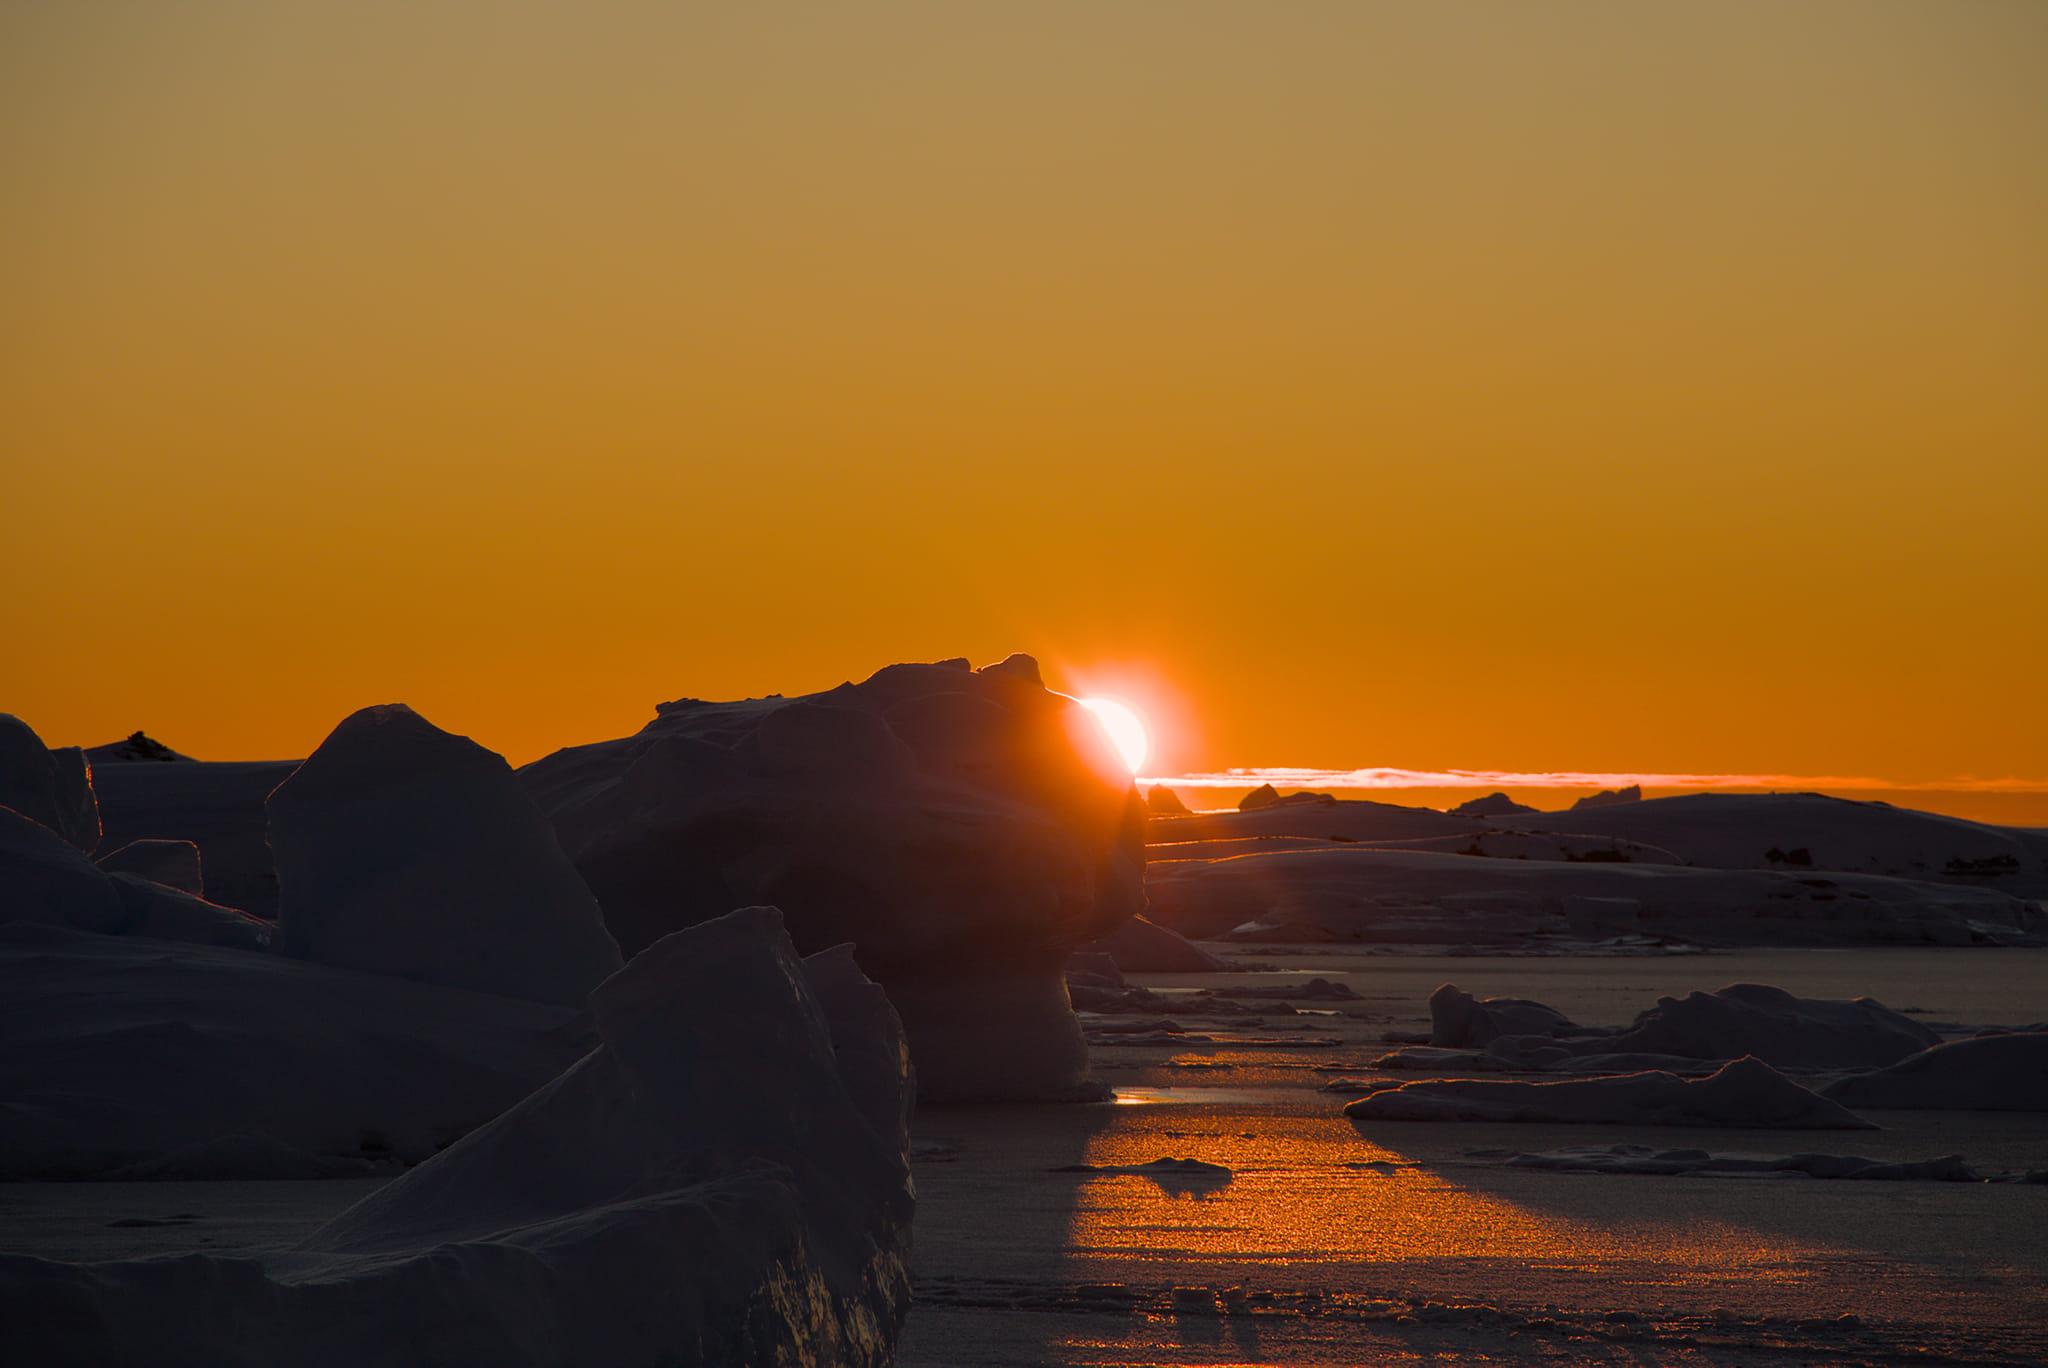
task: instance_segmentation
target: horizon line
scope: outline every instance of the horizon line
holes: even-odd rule
[[[1841,789],[1862,791],[2048,793],[2048,780],[2014,778],[1984,779],[1962,777],[1920,783],[1863,776],[1821,776],[1774,774],[1680,774],[1637,772],[1519,772],[1450,770],[1424,771],[1385,767],[1343,770],[1285,767],[1258,767],[1157,777],[1135,776],[1136,783],[1197,788],[1276,787],[1359,789],[1436,788],[1648,788],[1747,789],[1806,791]]]

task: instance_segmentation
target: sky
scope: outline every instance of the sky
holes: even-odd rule
[[[519,762],[642,726],[660,699],[807,693],[903,659],[1038,657],[1055,687],[1127,697],[1153,717],[1157,774],[1255,767],[1874,777],[1899,786],[2048,777],[2048,7],[2037,3],[1253,3],[637,4],[563,1],[9,3],[0,11],[0,498],[10,590],[0,601],[0,701],[54,744],[101,744],[138,729],[208,760],[302,756],[354,708],[399,700]]]

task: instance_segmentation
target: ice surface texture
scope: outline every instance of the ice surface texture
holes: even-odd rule
[[[196,1255],[85,1266],[0,1255],[0,1357],[41,1364],[364,1365],[609,1365],[886,1364],[909,1300],[908,1243],[913,1194],[899,1126],[910,1085],[902,1039],[881,995],[866,991],[844,955],[800,961],[772,909],[749,908],[661,940],[608,980],[593,997],[602,1046],[502,1116],[353,1207],[291,1251],[254,1257]]]
[[[247,1177],[274,1174],[278,1151],[299,1154],[302,1176],[367,1168],[367,1160],[416,1162],[508,1108],[589,1050],[592,1040],[578,1013],[565,1008],[314,965],[272,954],[18,924],[0,928],[0,1179],[171,1176],[196,1164],[212,1176],[230,1172],[236,1155],[253,1159]],[[235,1135],[255,1139],[170,1162],[167,1157]]]

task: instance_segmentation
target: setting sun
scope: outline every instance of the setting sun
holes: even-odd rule
[[[1150,738],[1145,722],[1135,710],[1123,702],[1106,698],[1086,698],[1078,701],[1091,712],[1125,765],[1134,775],[1150,754]]]

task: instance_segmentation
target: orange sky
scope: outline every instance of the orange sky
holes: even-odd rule
[[[895,660],[1032,651],[1068,687],[1117,687],[1167,717],[1156,772],[1284,764],[2048,779],[2048,7],[2037,3],[1140,3],[1099,4],[37,3],[0,6],[0,502],[10,582],[0,609],[0,701],[56,743],[102,743],[139,727],[205,759],[301,755],[354,707],[399,699],[517,760],[640,726],[660,698],[811,691]]]

